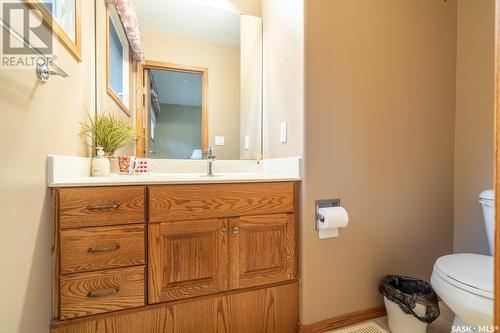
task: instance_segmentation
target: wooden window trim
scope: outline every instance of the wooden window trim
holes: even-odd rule
[[[110,38],[109,34],[110,22],[109,24],[110,18],[110,11],[109,4],[106,4],[106,90],[108,95],[128,117],[131,117],[131,113],[130,108],[125,105],[118,95],[112,88],[110,84],[110,65],[109,52],[110,54],[109,46],[109,42]],[[128,84],[129,96],[129,106],[130,104],[130,96],[131,98],[130,89],[130,67],[131,61],[130,50],[129,46],[129,65],[128,63],[129,71],[129,80]]]
[[[78,62],[82,62],[82,48],[81,25],[81,0],[75,0],[75,41],[73,41],[66,31],[63,29],[43,3],[39,0],[21,0],[31,8],[39,11],[42,17],[42,21],[45,26],[52,29],[53,34],[55,34],[59,40]]]

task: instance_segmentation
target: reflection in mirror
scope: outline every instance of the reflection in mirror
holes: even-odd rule
[[[148,91],[150,98],[148,102],[148,112],[150,119],[148,131],[149,145],[149,156],[157,158],[186,159],[202,159],[202,152],[208,149],[207,107],[203,102],[203,96],[207,94],[207,70],[201,68],[197,71],[192,68],[170,67],[167,63],[160,68],[158,63],[154,69],[146,69],[149,82]]]
[[[129,53],[129,45],[127,37],[117,12],[114,6],[108,6],[107,32],[106,57],[107,71],[107,93],[126,114],[130,115],[129,106],[129,78],[130,74],[129,65],[130,54]]]
[[[218,159],[256,159],[262,156],[262,18],[241,14],[237,8],[217,8],[210,5],[211,1],[179,0],[141,0],[135,1],[142,39],[142,47],[145,58],[145,63],[131,62],[127,69],[131,76],[128,86],[131,121],[145,134],[135,142],[135,155],[154,158],[199,159],[209,147],[213,147]],[[120,103],[97,91],[99,109],[116,110]],[[120,78],[110,77],[110,83]],[[123,90],[127,91],[127,84],[123,83]],[[119,76],[123,73],[118,72],[110,76]],[[98,50],[99,57],[103,54]],[[98,48],[103,44],[98,42]]]

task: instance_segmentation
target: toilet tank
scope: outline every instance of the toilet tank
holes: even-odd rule
[[[486,231],[487,236],[489,245],[490,255],[494,255],[494,244],[495,210],[495,206],[494,202],[495,196],[494,190],[485,190],[479,195],[481,206],[482,204],[483,215]]]

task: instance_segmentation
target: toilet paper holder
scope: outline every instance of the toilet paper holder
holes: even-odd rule
[[[335,207],[339,207],[341,202],[340,199],[327,199],[323,200],[316,200],[315,203],[315,227],[317,231],[319,230],[318,225],[319,222],[323,222],[324,221],[324,217],[319,213],[319,209],[322,208]]]

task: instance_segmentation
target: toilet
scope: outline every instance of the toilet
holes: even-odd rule
[[[442,300],[455,313],[454,326],[472,325],[489,326],[493,324],[493,312],[494,304],[493,300],[494,268],[493,256],[463,253],[449,255],[441,257],[436,261],[431,278],[431,285]],[[483,214],[489,246],[490,254],[494,254],[494,190],[487,190],[480,193],[480,200],[483,210]]]

